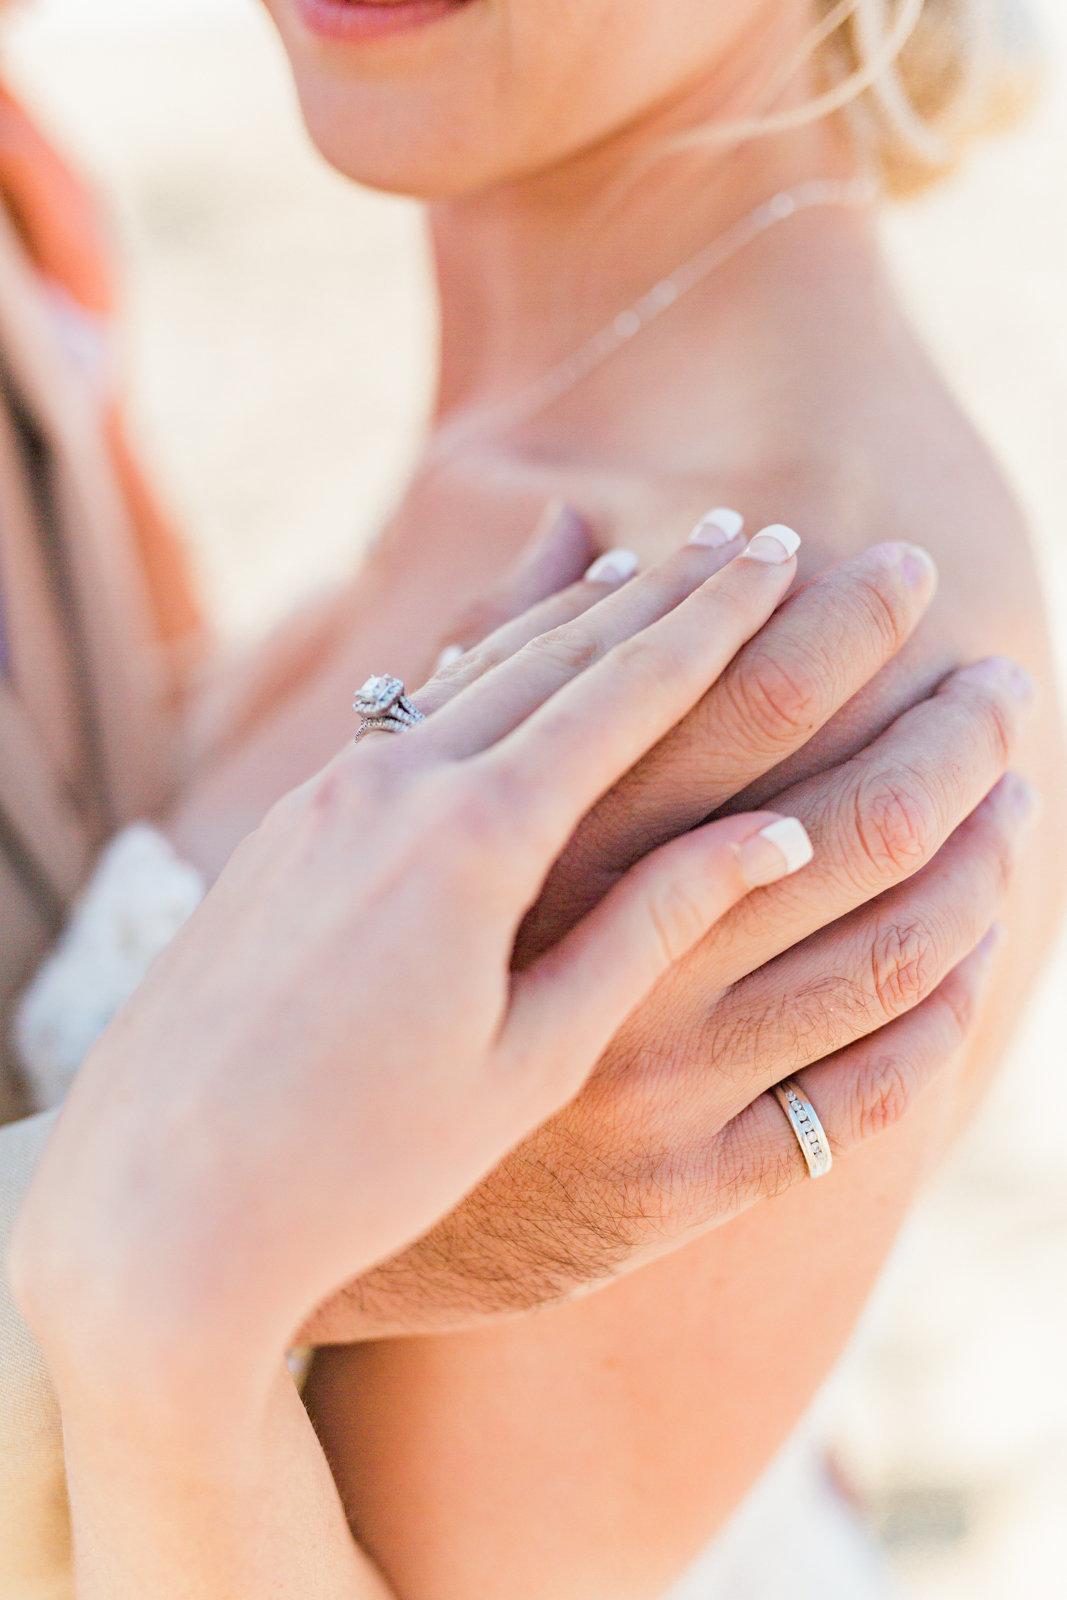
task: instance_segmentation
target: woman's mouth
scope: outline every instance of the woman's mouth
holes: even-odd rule
[[[422,27],[464,7],[471,0],[295,0],[295,9],[305,28],[319,37],[348,42],[381,38]]]

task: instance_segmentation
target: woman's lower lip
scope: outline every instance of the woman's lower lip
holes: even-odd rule
[[[386,37],[426,25],[462,7],[469,0],[392,0],[388,3],[378,3],[374,0],[295,0],[295,9],[301,21],[308,31],[320,37],[349,42]]]

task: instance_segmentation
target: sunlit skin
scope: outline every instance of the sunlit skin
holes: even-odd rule
[[[544,501],[559,495],[585,510],[603,543],[631,545],[646,559],[679,542],[708,504],[738,505],[751,525],[785,519],[804,532],[803,576],[880,538],[910,537],[932,549],[941,571],[940,595],[915,642],[852,711],[815,743],[825,764],[960,661],[999,650],[1019,657],[1038,680],[1043,698],[1020,763],[1042,790],[1049,818],[1062,807],[1060,741],[1040,591],[1018,512],[992,463],[917,345],[886,281],[869,215],[821,212],[794,219],[748,250],[563,402],[509,437],[493,434],[494,406],[565,354],[680,260],[780,187],[853,169],[844,128],[822,122],[726,153],[717,145],[646,164],[673,132],[755,113],[809,21],[803,1],[477,0],[353,42],[311,33],[293,0],[270,0],[313,138],[330,162],[360,181],[429,198],[443,325],[438,419],[475,418],[482,441],[421,473],[346,604],[347,639],[313,682],[193,794],[173,825],[182,848],[213,867],[276,793],[313,769],[346,736],[351,685],[382,667],[417,682],[456,617],[510,564]],[[320,1358],[311,1385],[313,1407],[358,1533],[408,1600],[567,1600],[652,1600],[711,1536],[780,1445],[843,1347],[921,1178],[1000,1057],[1056,917],[1063,862],[1048,826],[1035,840],[1010,901],[994,993],[965,1075],[817,1187],[802,1187],[588,1299],[526,1319],[485,1323],[444,1337],[370,1342]],[[426,1325],[416,1287],[394,1321]],[[800,73],[777,104],[806,99],[812,84]]]

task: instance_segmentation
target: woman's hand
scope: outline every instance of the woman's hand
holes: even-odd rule
[[[349,684],[367,673],[355,665],[387,630],[372,619],[389,609],[372,573],[362,569],[349,586],[306,604],[288,618],[247,658],[222,669],[205,685],[192,709],[188,734],[190,770],[163,827],[182,860],[194,865],[209,884],[215,880],[240,840],[252,831],[280,796],[313,776],[341,743],[348,710]],[[516,562],[499,581],[442,636],[413,640],[408,632],[397,639],[409,681],[421,682],[445,646],[492,630],[500,619],[523,613],[535,603],[579,580],[596,553],[588,523],[574,508],[554,501],[547,506]]]
[[[397,738],[376,733],[278,805],[237,853],[198,912],[103,1038],[78,1080],[32,1186],[14,1245],[13,1277],[66,1406],[77,1395],[125,1395],[140,1414],[202,1419],[220,1394],[266,1395],[275,1380],[279,1356],[304,1317],[337,1287],[421,1235],[526,1134],[573,1098],[619,1025],[662,976],[750,889],[782,877],[809,858],[803,828],[770,812],[731,817],[690,832],[644,859],[559,941],[515,975],[511,964],[518,927],[583,814],[695,704],[782,599],[795,572],[791,543],[766,532],[725,568],[715,549],[696,542],[636,581],[588,583],[572,621],[534,639],[451,696],[430,720]]]
[[[961,1057],[971,1040],[989,973],[990,943],[971,955],[998,913],[1026,828],[1027,786],[1004,774],[1028,710],[1027,680],[1009,662],[991,662],[950,676],[864,749],[826,771],[820,731],[832,720],[839,747],[864,716],[849,703],[905,645],[933,594],[934,576],[905,546],[879,546],[827,572],[792,597],[734,660],[693,713],[586,817],[523,927],[524,957],[556,940],[642,853],[717,810],[769,794],[768,772],[791,786],[770,803],[803,818],[817,844],[816,862],[802,878],[752,897],[699,944],[631,1015],[582,1094],[528,1139],[456,1211],[401,1256],[366,1275],[316,1315],[305,1333],[323,1343],[459,1327],[588,1291],[792,1183],[809,1181],[803,1162],[766,1085],[798,1073],[840,1156],[898,1118]],[[508,648],[506,628],[451,670],[467,676]]]

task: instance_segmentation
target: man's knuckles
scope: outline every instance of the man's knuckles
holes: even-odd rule
[[[896,1125],[910,1111],[926,1087],[959,1058],[971,1036],[979,1011],[987,965],[978,952],[959,964],[917,1008],[881,1032],[815,1067],[806,1075],[835,1153],[846,1153]]]
[[[957,829],[954,838],[956,848],[967,853],[972,884],[984,879],[998,901],[1011,886],[1034,796],[1028,784],[1016,774],[1010,772],[992,791],[982,803]]]
[[[1023,719],[1031,703],[1032,691],[1029,678],[1014,662],[1001,658],[991,658],[953,673],[940,685],[936,699],[947,700],[964,719],[966,736],[982,748],[993,767],[1000,773],[1007,768],[1017,743]]]
[[[870,957],[870,1019],[875,1025],[895,1018],[914,1007],[932,991],[944,969],[947,941],[946,937],[933,918],[917,916],[911,919],[892,918],[876,926]]]
[[[742,1095],[756,1073],[765,1082],[768,1071],[780,1078],[850,1044],[917,1007],[933,993],[951,963],[961,958],[991,921],[1000,899],[994,881],[974,860],[974,884],[968,884],[965,902],[959,903],[956,883],[949,880],[918,897],[911,893],[897,905],[854,915],[839,941],[811,947],[817,972],[790,973],[788,968],[768,969],[774,990],[768,993],[768,975],[762,970],[737,985],[706,1017],[701,1055],[720,1061]]]
[[[923,1021],[928,1053],[939,1059],[949,1060],[964,1047],[971,1035],[978,1016],[983,989],[984,964],[966,961],[947,975],[941,984],[925,1004]]]
[[[920,1068],[915,1054],[906,1050],[876,1049],[860,1061],[837,1105],[829,1115],[833,1131],[828,1133],[832,1148],[841,1153],[880,1135],[900,1122],[913,1103],[919,1086]]]
[[[907,561],[915,552],[906,545],[889,544],[877,547],[838,570],[839,586],[833,594],[833,614],[828,636],[850,641],[857,656],[869,665],[889,660],[910,637],[932,593],[933,583],[917,585],[907,580]]]
[[[823,724],[905,644],[924,608],[925,600],[903,577],[899,546],[883,546],[823,575],[790,601],[725,676],[720,690],[729,713],[722,719],[749,748],[756,737],[766,754],[778,758],[791,751]]]
[[[883,1044],[878,1035],[842,1054],[840,1061],[827,1060],[798,1080],[814,1105],[835,1156],[844,1156],[894,1127],[910,1112],[932,1072],[932,1055],[947,1063],[952,1055],[934,1018],[923,1017],[920,1027]],[[715,1160],[720,1182],[728,1185],[739,1206],[760,1199],[772,1199],[810,1177],[796,1137],[775,1098],[768,1092],[739,1114],[722,1132]]]
[[[823,793],[821,811],[828,820],[819,831],[817,855],[828,871],[841,871],[864,895],[873,895],[911,875],[928,861],[944,840],[1004,772],[1018,738],[1022,706],[1005,680],[967,682],[965,674],[957,674],[930,700],[906,715],[903,724],[871,750],[846,764],[835,792]],[[938,752],[938,759],[914,757],[914,734],[921,728],[924,750]],[[942,696],[949,695],[952,705],[946,709]]]
[[[697,713],[707,735],[714,734],[714,747],[720,752],[734,746],[734,757],[772,764],[804,742],[829,715],[837,703],[832,689],[833,677],[824,670],[817,653],[799,640],[761,642],[731,669],[708,698],[702,713]]]
[[[843,819],[840,859],[844,872],[863,894],[874,894],[912,874],[930,858],[943,838],[947,825],[943,804],[928,776],[913,769],[879,765],[870,769],[859,763],[854,765],[855,781],[840,799],[838,810]]]

